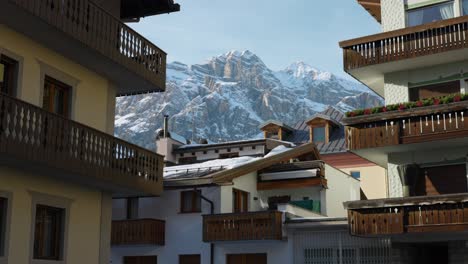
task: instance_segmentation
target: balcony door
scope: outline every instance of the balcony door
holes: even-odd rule
[[[227,255],[227,264],[267,264],[267,254],[230,254],[232,255]]]
[[[410,101],[416,101],[434,97],[439,97],[453,94],[460,93],[460,80],[455,81],[430,85],[412,88],[410,88]]]
[[[124,259],[123,264],[157,264],[157,256],[125,256]]]
[[[46,76],[44,81],[43,102],[43,107],[44,109],[56,114],[61,115],[65,117],[69,117],[70,111],[71,90],[71,86],[70,86],[51,77]]]
[[[233,189],[233,212],[235,213],[239,213],[248,212],[248,201],[249,193],[247,192],[235,189]]]

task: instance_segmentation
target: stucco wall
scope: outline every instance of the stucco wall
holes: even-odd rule
[[[353,171],[360,171],[360,187],[368,199],[372,199],[387,198],[387,188],[386,169],[379,166],[368,166],[364,167],[342,168],[340,169],[349,175]]]
[[[360,182],[342,171],[326,164],[325,167],[325,172],[326,178],[328,182],[328,189],[322,191],[322,214],[331,217],[343,217],[347,216],[347,213],[343,206],[343,202],[347,201],[360,200]]]
[[[405,1],[401,0],[382,0],[381,3],[382,29],[384,32],[404,28],[405,26]]]
[[[267,203],[266,205],[262,203],[261,199],[254,199],[259,198],[259,194],[257,190],[257,173],[253,172],[233,180],[233,185],[220,187],[221,191],[221,213],[233,213],[232,189],[234,188],[239,190],[244,191],[249,193],[249,200],[248,204],[249,208],[249,211],[258,211],[262,210],[267,207]]]
[[[139,218],[148,218],[166,220],[166,246],[126,246],[112,247],[112,264],[121,264],[124,256],[158,255],[158,263],[178,263],[178,255],[191,254],[201,254],[202,263],[209,263],[209,244],[202,241],[202,228],[203,224],[202,219],[202,214],[210,214],[210,205],[206,202],[202,201],[202,213],[180,214],[180,192],[183,190],[166,190],[162,196],[157,198],[142,198],[139,202]],[[220,203],[220,188],[216,187],[200,188],[203,195],[215,203],[215,213],[219,213]],[[124,200],[114,200],[114,207],[113,220],[125,219]]]
[[[438,163],[442,163],[451,161],[455,160],[466,159],[468,155],[468,150],[465,148],[455,148],[445,149],[436,149],[428,151],[419,151],[399,153],[390,153],[388,156],[388,170],[389,192],[389,197],[402,197],[402,184],[397,169],[398,165],[415,163],[417,164]]]
[[[38,106],[42,106],[42,94],[43,88],[41,84],[43,81],[43,75],[47,74],[54,78],[73,86],[72,91],[72,105],[71,118],[77,121],[113,135],[115,90],[108,80],[89,70],[42,46],[28,38],[11,30],[4,25],[0,25],[0,52],[8,56],[13,55],[15,59],[20,59],[20,71],[18,93],[18,97],[23,100]]]
[[[0,170],[0,191],[11,193],[11,219],[9,227],[8,254],[9,263],[20,264],[30,264],[32,244],[33,199],[38,194],[46,197],[50,196],[51,198],[69,202],[69,218],[67,228],[67,235],[65,239],[66,253],[65,259],[67,264],[80,264],[85,263],[94,264],[98,264],[100,256],[101,226],[101,203],[103,196],[100,191],[66,183],[45,176],[35,175],[3,167]],[[45,264],[50,262],[40,262]]]

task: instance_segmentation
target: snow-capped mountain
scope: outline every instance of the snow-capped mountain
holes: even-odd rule
[[[301,62],[296,62],[280,71],[274,71],[268,68],[259,57],[249,51],[233,51],[214,57],[202,64],[188,65],[178,62],[167,64],[167,88],[166,93],[150,94],[118,98],[116,113],[116,135],[137,144],[150,148],[154,148],[155,131],[162,126],[163,115],[170,115],[170,130],[189,139],[207,138],[213,141],[237,140],[255,137],[259,135],[258,125],[270,119],[279,120],[291,125],[325,109],[330,104],[344,111],[357,108],[375,106],[382,103],[381,99],[363,85],[340,78],[329,72],[319,70]]]

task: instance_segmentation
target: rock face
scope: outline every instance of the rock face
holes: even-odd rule
[[[116,113],[116,135],[122,138],[148,148],[154,149],[155,131],[162,126],[163,115],[170,115],[170,130],[187,138],[197,140],[203,137],[215,142],[253,138],[259,136],[259,125],[269,119],[279,120],[291,125],[300,120],[306,119],[315,113],[323,110],[330,104],[344,111],[360,108],[376,106],[382,103],[381,99],[363,85],[339,78],[331,73],[318,70],[302,62],[297,62],[280,71],[274,71],[268,68],[259,57],[249,51],[232,51],[225,54],[214,57],[205,63],[190,66],[179,62],[174,62],[167,65],[167,89],[165,93],[142,95],[118,98]]]

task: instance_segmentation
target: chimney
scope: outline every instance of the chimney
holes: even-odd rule
[[[163,134],[163,138],[167,138],[169,133],[168,131],[169,129],[169,117],[168,115],[164,115],[164,121]]]

